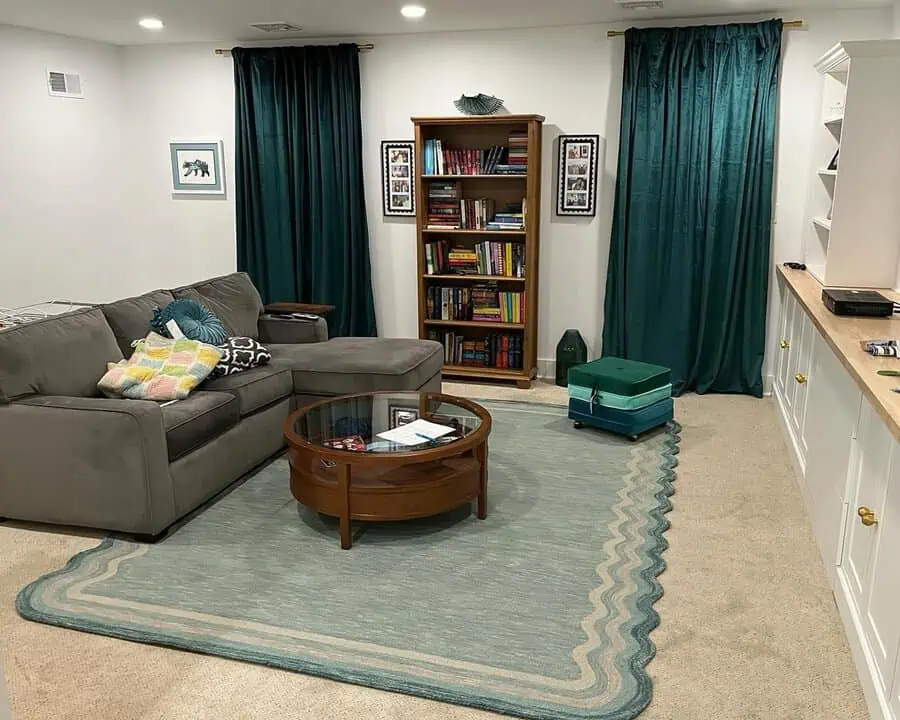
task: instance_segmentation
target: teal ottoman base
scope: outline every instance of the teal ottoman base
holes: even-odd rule
[[[575,421],[575,428],[585,425],[634,438],[647,431],[671,421],[674,416],[674,402],[670,397],[638,410],[625,410],[596,406],[574,399],[570,399],[568,417]]]

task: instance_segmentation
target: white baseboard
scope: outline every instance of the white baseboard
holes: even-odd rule
[[[774,375],[771,374],[763,376],[763,386],[764,396],[770,396],[774,394]]]
[[[865,640],[865,633],[855,604],[850,598],[850,591],[840,567],[837,574],[838,579],[837,590],[834,595],[841,618],[869,711],[869,715],[872,720],[894,720],[889,705],[889,701],[878,679],[877,665]]]

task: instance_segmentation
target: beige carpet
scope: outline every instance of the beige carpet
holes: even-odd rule
[[[652,635],[658,652],[648,669],[654,681],[654,700],[641,720],[739,720],[863,719],[867,717],[861,689],[793,478],[772,402],[732,396],[688,396],[677,401],[676,416],[684,428],[669,538],[668,569],[660,578],[666,593],[656,605],[662,624]],[[494,718],[492,714],[246,664],[137,644],[26,622],[14,612],[14,597],[21,587],[45,572],[61,567],[71,555],[96,543],[95,538],[0,524],[0,665],[5,669],[15,720],[85,719],[166,720],[228,718],[275,720],[299,718],[413,720]],[[563,402],[563,389],[541,384],[529,391],[447,383],[444,391],[471,396]]]

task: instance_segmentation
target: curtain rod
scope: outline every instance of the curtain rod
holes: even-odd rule
[[[804,20],[792,20],[783,22],[783,28],[787,30],[792,29],[801,29],[804,25]],[[607,32],[607,37],[613,37],[624,36],[627,32],[620,30],[611,30]]]
[[[356,45],[360,52],[373,50],[375,46],[373,43],[361,43]],[[214,50],[214,54],[218,56],[231,56],[231,49],[225,48],[219,48]]]

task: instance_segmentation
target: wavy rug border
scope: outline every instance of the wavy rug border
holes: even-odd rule
[[[653,541],[645,550],[653,563],[639,573],[652,590],[636,600],[637,613],[644,618],[633,626],[631,633],[639,648],[628,664],[638,682],[638,692],[627,704],[612,713],[601,710],[594,715],[559,713],[559,707],[549,716],[546,708],[536,707],[529,708],[520,703],[506,702],[499,698],[486,698],[412,680],[399,682],[380,673],[367,670],[346,671],[309,660],[299,660],[274,653],[253,651],[224,642],[197,639],[187,642],[175,635],[151,630],[137,630],[126,626],[58,615],[40,609],[31,600],[42,584],[63,575],[77,572],[87,559],[96,554],[101,554],[117,542],[115,537],[107,536],[95,547],[77,553],[60,569],[44,575],[22,589],[16,599],[16,610],[27,620],[115,638],[232,659],[434,700],[535,720],[632,720],[648,706],[652,699],[652,680],[645,669],[656,653],[656,647],[649,635],[660,623],[659,615],[653,607],[665,591],[657,578],[668,567],[662,555],[669,545],[664,536],[671,524],[665,516],[673,507],[669,498],[673,495],[682,426],[673,419],[665,427],[666,438],[660,464],[660,488],[655,495],[658,505],[647,513],[653,522],[647,533]],[[502,404],[538,404],[519,401],[490,400]],[[561,407],[548,404],[539,404],[545,407]]]

